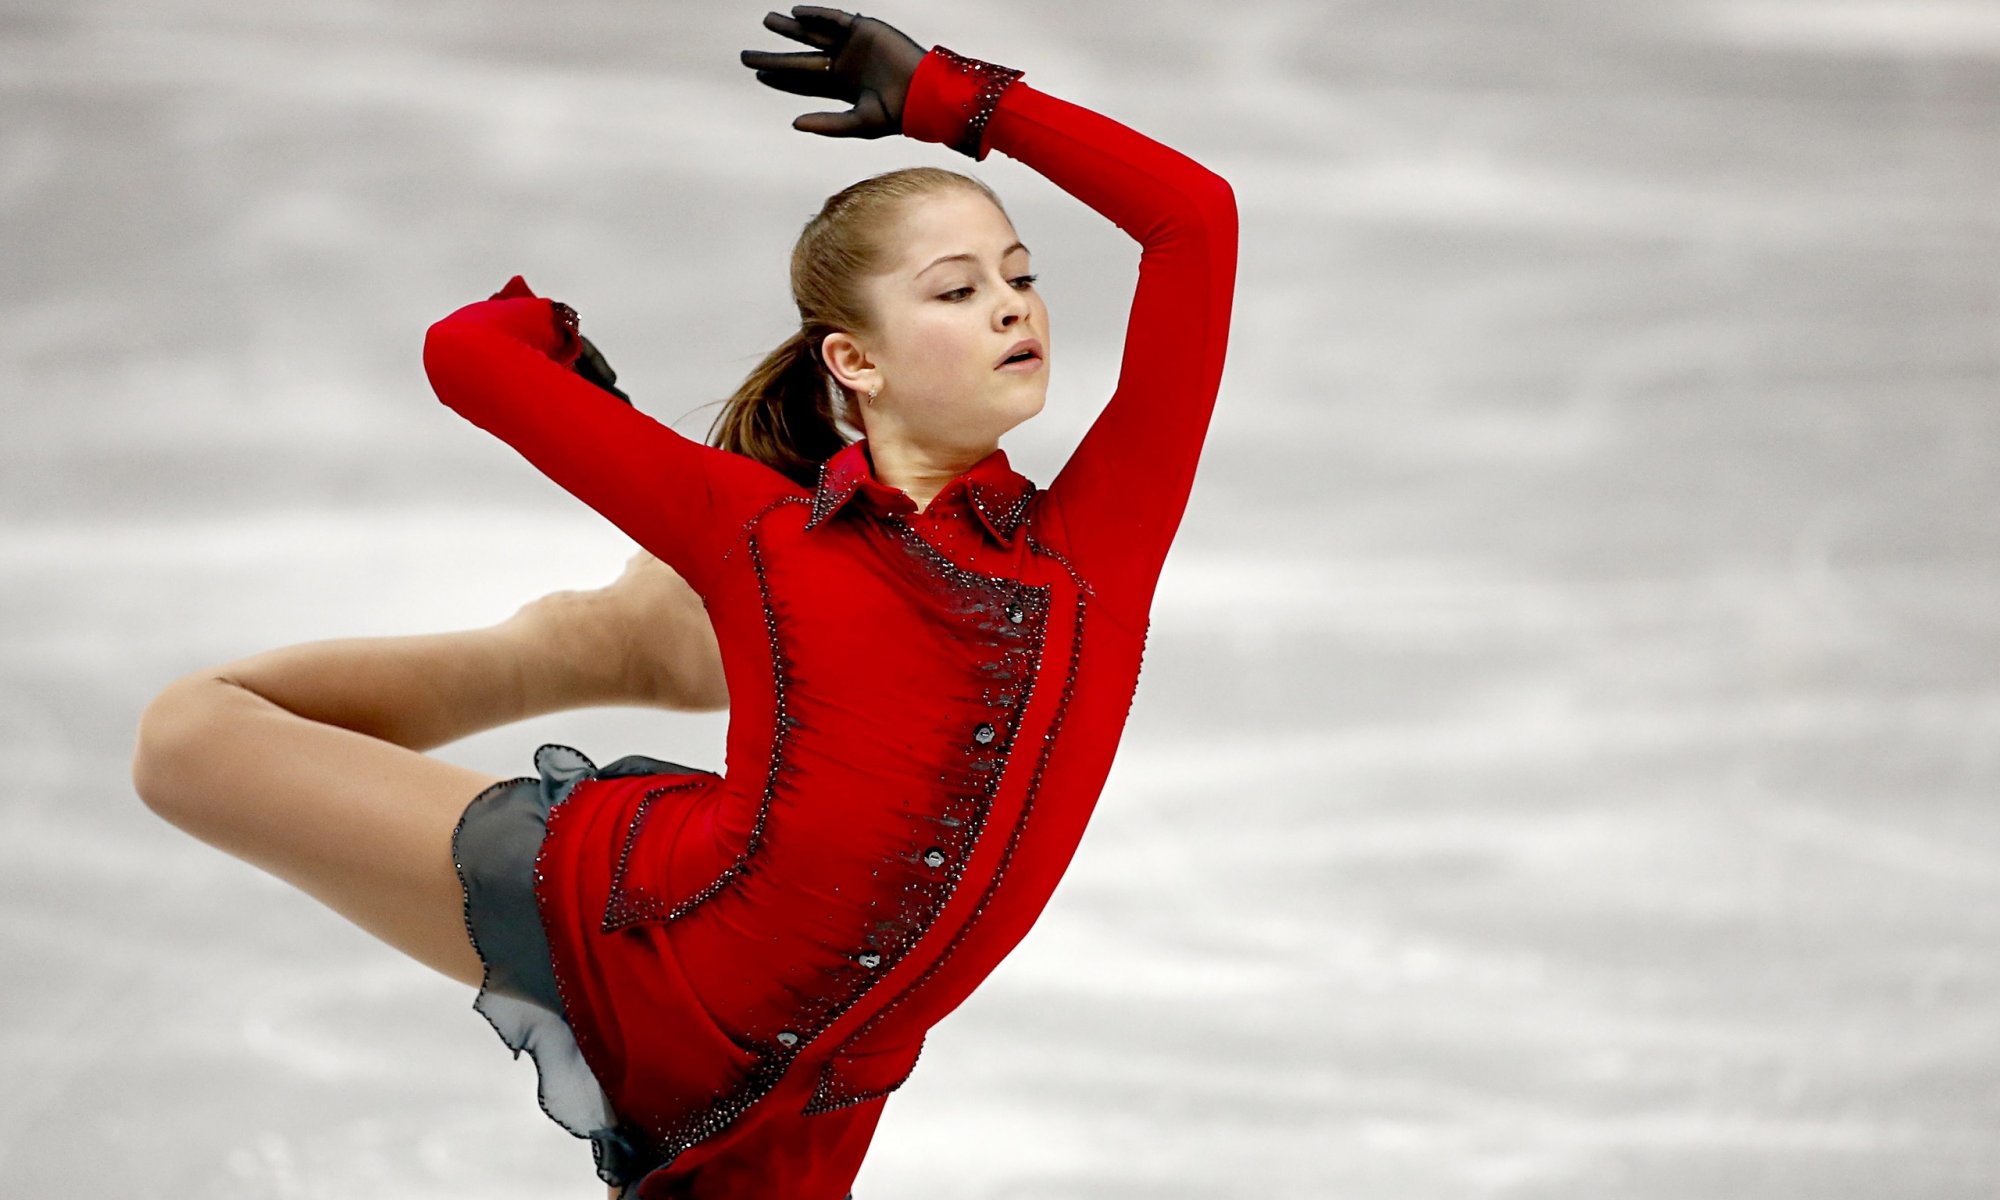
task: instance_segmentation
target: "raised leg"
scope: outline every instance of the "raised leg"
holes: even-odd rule
[[[440,972],[477,988],[484,972],[464,925],[463,895],[451,855],[451,836],[466,805],[482,790],[505,778],[447,762],[364,734],[300,717],[240,686],[214,680],[177,682],[142,717],[134,783],[147,805],[177,827],[300,888],[377,937]]]
[[[370,932],[448,975],[477,987],[483,971],[463,926],[463,898],[451,852],[451,836],[468,802],[502,777],[457,766],[422,752],[478,731],[548,712],[613,703],[699,709],[727,704],[714,637],[699,597],[667,567],[641,551],[614,584],[595,590],[558,592],[530,603],[505,622],[481,629],[410,636],[330,639],[273,650],[176,680],[149,705],[139,721],[133,785],[150,808],[178,827],[303,889]]]

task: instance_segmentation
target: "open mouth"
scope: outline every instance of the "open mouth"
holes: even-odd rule
[[[1038,338],[1025,337],[1016,341],[1008,354],[996,365],[995,369],[1002,369],[1027,365],[1040,360],[1043,345]]]

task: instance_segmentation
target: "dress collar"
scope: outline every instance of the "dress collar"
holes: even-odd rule
[[[952,506],[955,496],[960,493],[977,522],[998,545],[1011,548],[1036,486],[1010,467],[1004,450],[997,450],[948,482],[932,502],[932,510],[943,511]],[[822,463],[806,529],[819,527],[856,494],[862,494],[881,511],[907,515],[917,512],[914,502],[901,490],[879,482],[874,476],[864,439],[848,444]]]

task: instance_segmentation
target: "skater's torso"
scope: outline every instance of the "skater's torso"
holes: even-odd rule
[[[872,477],[863,443],[832,460],[813,495],[779,500],[745,523],[708,598],[732,696],[726,772],[679,814],[667,796],[644,814],[623,873],[609,899],[614,923],[665,920],[683,962],[744,964],[737,969],[690,976],[715,1020],[745,1045],[778,1051],[818,1038],[858,1001],[885,990],[898,1004],[868,1026],[875,1041],[913,1044],[1025,934],[1072,855],[1105,776],[1136,682],[1143,631],[1102,612],[1060,546],[1060,530],[1040,527],[1035,489],[997,453],[948,486],[923,512]],[[977,930],[979,954],[958,958]]]

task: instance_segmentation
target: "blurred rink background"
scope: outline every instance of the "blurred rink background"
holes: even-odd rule
[[[1091,832],[1035,934],[931,1040],[857,1183],[858,1200],[1995,1197],[2000,1186],[2000,3],[1923,0],[1028,3],[865,10],[1181,148],[1233,182],[1244,233],[1231,353],[1199,484],[1163,586],[1128,736]],[[1112,389],[1138,255],[1129,237],[1019,163],[897,139],[840,142],[791,131],[796,113],[840,107],[765,89],[735,59],[739,48],[789,49],[750,3],[0,0],[0,203],[5,205],[0,562],[0,819],[0,1197],[511,1199],[602,1196],[587,1151],[537,1109],[531,1063],[510,1058],[460,986],[401,956],[296,890],[165,825],[134,797],[128,772],[138,711],[174,676],[286,643],[486,626],[545,592],[608,584],[635,547],[428,390],[418,355],[427,324],[517,274],[576,307],[642,409],[692,435],[794,318],[784,278],[792,238],[825,196],[861,176],[921,162],[973,171],[998,189],[1031,246],[1053,316],[1051,406],[1006,448],[1045,484]],[[446,758],[513,777],[543,741],[720,766],[722,717],[603,708],[541,718],[445,747]]]

